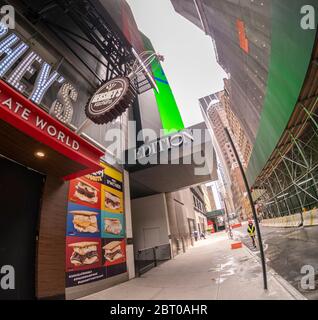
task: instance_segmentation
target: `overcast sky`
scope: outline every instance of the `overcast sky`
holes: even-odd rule
[[[199,108],[198,99],[205,96],[220,90],[223,88],[223,79],[226,75],[216,61],[212,44],[211,38],[193,24],[175,12],[169,0],[127,0],[131,7],[140,30],[150,38],[157,52],[165,56],[165,61],[163,67],[179,107],[185,126],[187,127],[203,121]]]

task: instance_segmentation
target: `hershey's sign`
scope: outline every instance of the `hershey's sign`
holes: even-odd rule
[[[33,103],[40,104],[43,98],[53,84],[56,83],[61,86],[56,99],[52,104],[50,108],[50,114],[63,123],[70,123],[73,115],[73,107],[72,103],[76,102],[78,93],[75,87],[70,83],[66,82],[64,77],[56,71],[34,51],[30,49],[29,45],[24,42],[17,34],[10,32],[8,26],[0,21],[0,78],[6,77],[6,81],[19,92],[25,95],[27,87],[25,82],[24,77],[30,77],[37,73],[36,80],[28,97]],[[21,61],[15,66],[18,60]]]
[[[46,113],[39,108],[33,105],[34,107],[24,105],[11,96],[0,86],[0,109],[6,109],[16,119],[14,123],[26,123],[31,126],[39,132],[44,136],[52,138],[57,142],[63,145],[76,151],[80,151],[80,143],[74,138],[74,134],[71,135],[71,132],[57,121],[53,119]]]
[[[131,85],[130,80],[126,77],[118,77],[109,81],[99,88],[93,96],[85,108],[86,116],[90,119],[95,123],[99,124],[103,124],[113,120],[119,116],[130,106],[131,106],[135,97],[135,92]]]

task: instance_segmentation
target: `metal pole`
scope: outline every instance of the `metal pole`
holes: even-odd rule
[[[290,135],[299,152],[305,163],[307,170],[310,170],[310,166],[308,161],[304,153],[304,152],[301,147],[297,141],[296,136],[295,138],[291,132]],[[315,194],[318,195],[318,191],[317,186],[315,179],[315,177],[312,172],[310,173],[312,180],[313,178],[314,186],[316,187],[312,188],[315,190]]]
[[[296,192],[295,195],[301,207],[301,218],[302,226],[304,221],[303,214],[304,207],[300,197],[298,193],[298,190],[296,184],[294,183],[294,179],[289,167],[288,166],[284,157],[280,151],[278,151],[280,155],[288,173],[293,186],[294,186],[295,192]]]
[[[278,185],[282,193],[283,198],[285,202],[288,212],[289,216],[290,215],[292,214],[290,209],[289,206],[286,195],[285,196],[284,191],[278,176],[275,170],[275,168],[273,171],[275,176],[278,183]]]
[[[277,196],[272,187],[271,182],[268,177],[267,180],[267,184],[269,187],[272,193],[272,196],[277,208],[279,216],[282,217],[281,211],[277,200]],[[276,214],[275,215],[276,217]]]
[[[232,139],[227,128],[225,127],[224,129],[226,133],[228,139],[231,145],[233,150],[240,169],[244,182],[246,190],[247,191],[250,204],[252,210],[255,223],[260,251],[262,265],[264,288],[266,290],[268,289],[267,280],[266,266],[265,257],[263,246],[260,229],[258,220],[255,208],[250,190],[246,176],[241,162],[234,144]]]
[[[230,223],[229,215],[225,199],[223,196],[224,207],[227,218],[228,223],[229,233],[230,239],[233,239],[233,235]]]

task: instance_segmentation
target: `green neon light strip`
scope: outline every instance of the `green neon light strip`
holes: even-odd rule
[[[166,134],[172,133],[184,129],[184,125],[178,106],[176,102],[171,88],[164,72],[161,65],[159,61],[154,61],[151,66],[152,70],[159,92],[155,90],[154,91],[162,125],[162,127]],[[143,37],[146,50],[150,50],[154,51],[153,47],[150,42],[146,37]]]
[[[301,29],[300,24],[301,19],[300,10],[303,5],[316,5],[316,1],[312,0],[272,0],[272,36],[270,64],[266,95],[256,140],[247,171],[247,175],[250,185],[254,183],[256,178],[260,173],[276,146],[285,129],[299,97],[309,64],[315,39],[316,30],[305,30]]]

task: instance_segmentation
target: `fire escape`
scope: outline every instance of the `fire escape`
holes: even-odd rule
[[[132,52],[132,46],[126,38],[120,28],[113,20],[107,9],[99,0],[54,0],[52,1],[21,1],[23,4],[23,14],[34,24],[40,23],[44,24],[57,39],[70,51],[101,84],[117,76],[127,76],[131,71],[132,66],[136,58]],[[135,79],[133,84],[137,93],[142,93],[152,88],[153,83],[145,71]],[[78,49],[84,52],[105,67],[105,77],[101,78],[85,59],[78,54]],[[54,19],[61,16],[64,19]],[[72,23],[60,23],[64,21]],[[73,24],[76,28],[71,28]]]

